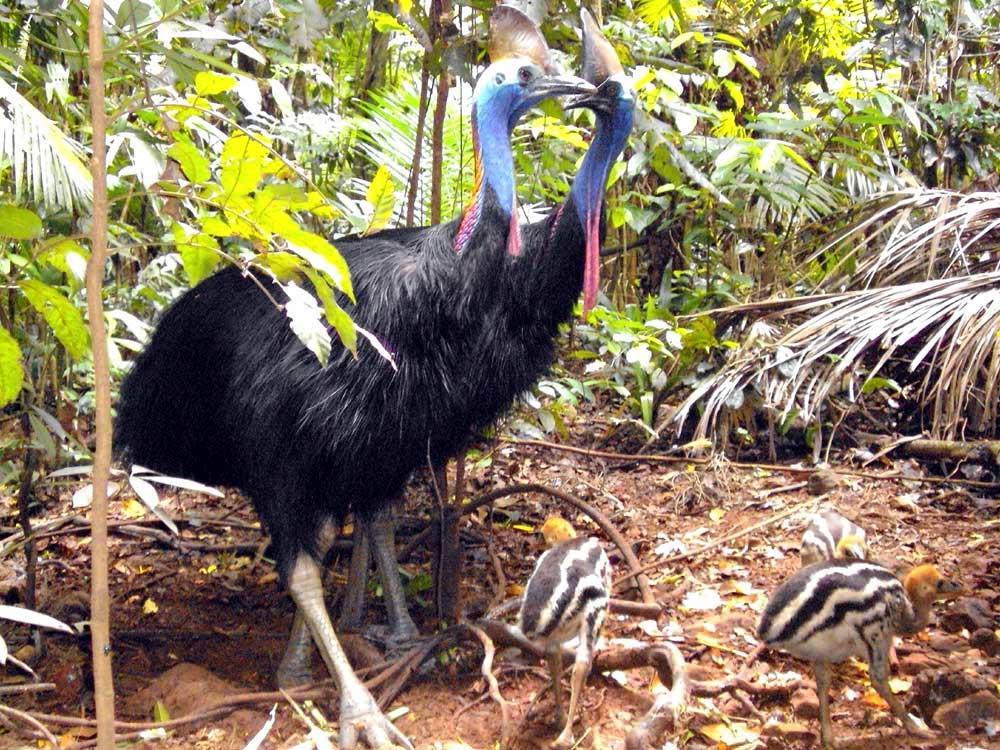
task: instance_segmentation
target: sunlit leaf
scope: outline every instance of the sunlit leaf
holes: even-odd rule
[[[0,238],[23,240],[33,239],[41,235],[43,230],[41,219],[31,210],[8,204],[0,204]]]
[[[210,71],[201,71],[196,74],[194,83],[196,92],[201,96],[210,96],[227,91],[233,88],[237,85],[237,81],[231,76],[225,75]]]
[[[72,358],[79,359],[87,353],[89,346],[89,335],[80,311],[59,291],[36,279],[24,279],[17,284],[29,302],[43,317]]]
[[[385,228],[392,216],[395,204],[394,188],[389,170],[384,165],[379,167],[366,192],[366,200],[372,208],[372,214],[368,226],[363,233],[367,235]]]
[[[21,352],[17,342],[6,329],[0,326],[0,407],[4,406],[18,397],[23,384],[23,371],[21,361]]]

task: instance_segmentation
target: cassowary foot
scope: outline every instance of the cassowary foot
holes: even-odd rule
[[[387,719],[378,707],[371,695],[364,689],[356,696],[346,692],[341,698],[339,719],[340,729],[339,746],[345,750],[354,750],[360,743],[371,750],[388,750],[398,748],[414,750],[413,746],[406,736]]]
[[[388,661],[410,651],[425,640],[419,633],[416,628],[401,628],[394,630],[385,625],[371,624],[363,627],[360,631],[360,635],[383,650]]]
[[[575,742],[572,730],[570,726],[566,726],[560,734],[552,743],[551,747],[555,750],[568,750],[574,746]]]
[[[917,738],[924,739],[934,739],[938,736],[937,733],[930,729],[921,721],[912,715],[908,715],[903,722],[904,727],[909,734]]]

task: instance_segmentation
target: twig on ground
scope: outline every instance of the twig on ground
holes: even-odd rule
[[[56,684],[47,682],[45,683],[29,683],[0,686],[0,696],[29,693],[48,692],[56,689]]]
[[[35,717],[28,713],[0,704],[0,713],[17,719],[31,726],[33,730],[41,735],[43,739],[50,743],[52,748],[56,748],[60,747],[59,743],[55,736]]]
[[[670,685],[669,689],[657,695],[651,708],[635,727],[628,733],[625,743],[626,750],[645,750],[652,747],[658,747],[660,739],[668,727],[676,727],[686,708],[690,689],[684,659],[678,648],[669,642],[664,642],[650,648],[646,656],[649,663],[656,668],[661,683],[665,686]]]
[[[480,641],[484,650],[484,656],[481,668],[481,672],[488,686],[489,695],[499,705],[501,712],[501,746],[505,746],[510,736],[510,726],[509,705],[500,692],[499,685],[496,678],[492,672],[492,666],[495,653],[495,647],[493,642],[487,634],[479,627],[471,623],[464,623],[465,627],[471,631]]]

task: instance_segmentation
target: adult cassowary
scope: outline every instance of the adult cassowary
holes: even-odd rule
[[[133,462],[208,483],[236,486],[248,494],[271,534],[279,572],[297,607],[287,659],[296,664],[311,633],[340,691],[340,746],[352,749],[360,739],[373,748],[388,744],[390,736],[409,746],[407,739],[387,720],[347,662],[322,599],[321,564],[341,518],[351,512],[368,519],[396,499],[407,476],[430,455],[440,458],[454,453],[476,423],[466,380],[473,350],[496,320],[495,309],[510,290],[497,282],[509,256],[518,251],[510,130],[522,114],[546,97],[594,91],[584,80],[552,76],[545,40],[528,18],[513,8],[500,6],[491,14],[491,61],[475,87],[472,118],[477,166],[475,192],[461,220],[415,232],[393,233],[337,243],[351,268],[357,302],[350,312],[359,324],[378,333],[393,354],[398,371],[372,349],[363,347],[355,361],[342,351],[324,369],[292,333],[284,315],[258,287],[261,283],[279,300],[282,290],[262,273],[251,279],[235,267],[219,272],[186,293],[164,315],[151,340],[122,385],[115,438],[119,454]],[[401,593],[393,559],[391,572],[380,566],[387,594]],[[370,534],[376,551],[384,540]]]
[[[610,43],[605,39],[592,16],[585,9],[581,11],[584,78],[600,87],[595,93],[577,98],[570,106],[591,108],[596,116],[596,131],[565,202],[544,219],[521,228],[519,251],[497,270],[502,274],[496,285],[508,289],[492,312],[495,322],[479,329],[483,338],[472,347],[474,354],[463,382],[471,394],[466,398],[473,412],[469,423],[477,427],[492,422],[545,373],[554,358],[558,325],[569,318],[574,304],[583,290],[585,311],[592,307],[597,295],[599,252],[604,230],[603,209],[606,181],[611,166],[621,153],[632,129],[635,99],[632,85]],[[363,585],[356,583],[347,587],[349,593],[363,591]],[[352,578],[358,572],[352,559]]]

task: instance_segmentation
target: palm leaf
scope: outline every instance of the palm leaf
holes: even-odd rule
[[[765,316],[756,324],[793,325],[784,335],[756,336],[737,351],[724,368],[698,385],[673,414],[681,425],[696,404],[702,409],[694,439],[706,437],[724,413],[740,409],[749,397],[784,419],[794,412],[808,422],[818,420],[829,396],[844,394],[853,404],[871,378],[895,376],[906,393],[929,417],[931,434],[946,438],[997,431],[1000,379],[1000,270],[965,277],[939,279],[860,291],[800,298]]]
[[[806,259],[806,263],[821,263],[829,267],[817,286],[824,289],[861,288],[900,284],[916,280],[1000,271],[1000,194],[989,192],[965,194],[942,190],[916,189],[877,196],[865,206],[860,217],[838,233],[836,237]]]
[[[19,200],[27,198],[34,204],[71,211],[75,208],[85,208],[90,205],[92,194],[91,176],[83,160],[84,152],[81,146],[63,132],[50,120],[0,77],[0,157],[9,162],[12,168],[15,197]]]

